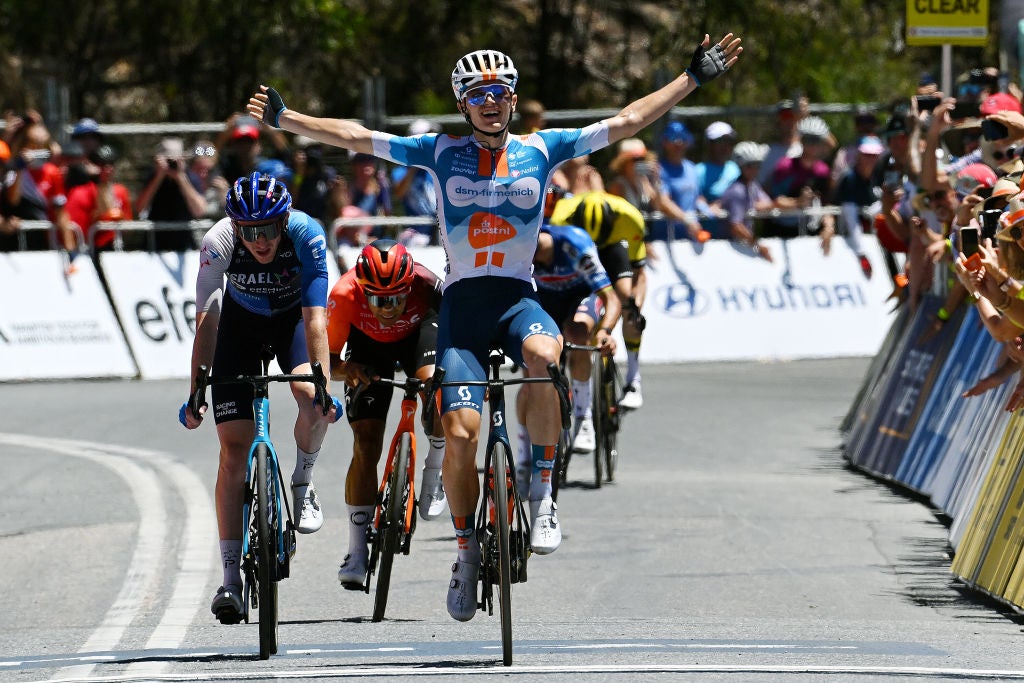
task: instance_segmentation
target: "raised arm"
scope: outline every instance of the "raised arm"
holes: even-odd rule
[[[609,142],[613,143],[633,136],[665,114],[680,101],[699,87],[719,76],[736,63],[743,50],[740,39],[729,32],[713,47],[710,42],[710,36],[706,34],[693,53],[690,64],[682,74],[660,89],[628,105],[616,115],[606,120],[609,130]]]
[[[293,110],[287,109],[280,94],[273,88],[261,85],[259,90],[250,98],[247,109],[252,116],[275,128],[280,128],[296,134],[300,134],[323,143],[351,150],[358,153],[373,154],[372,141],[372,131],[352,120],[313,117]]]

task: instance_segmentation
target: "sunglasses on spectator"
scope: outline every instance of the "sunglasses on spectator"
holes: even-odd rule
[[[281,233],[281,219],[263,223],[247,224],[231,221],[235,228],[238,229],[240,235],[243,240],[249,242],[255,242],[261,237],[265,237],[268,241],[275,238]]]
[[[1017,148],[1012,146],[1003,151],[999,150],[993,150],[992,153],[994,159],[998,161],[1009,160],[1013,159],[1016,156]]]
[[[1021,239],[1022,235],[1024,235],[1024,230],[1018,225],[1014,225],[1009,229],[1008,233],[1015,242]]]
[[[377,308],[382,308],[397,307],[407,299],[408,294],[386,295],[380,295],[366,294],[369,304]]]
[[[501,85],[489,85],[473,89],[466,96],[467,103],[472,106],[480,106],[484,104],[488,95],[492,97],[496,103],[511,101],[511,90],[505,86]]]

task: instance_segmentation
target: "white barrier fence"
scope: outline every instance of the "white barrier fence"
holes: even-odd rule
[[[869,356],[877,351],[892,319],[886,299],[892,288],[877,242],[869,236],[865,240],[875,275],[869,280],[862,274],[857,258],[842,239],[833,239],[831,256],[823,257],[817,239],[763,240],[775,256],[774,264],[755,257],[747,250],[724,240],[699,244],[652,242],[645,313],[648,322],[640,357],[647,363],[725,360],[779,360],[816,357]],[[77,272],[66,277],[59,252],[21,252],[0,254],[0,291],[5,292],[0,317],[0,380],[95,377],[187,378],[195,325],[194,285],[198,267],[198,251],[181,253],[103,252],[99,260],[111,294],[109,300],[88,257],[76,260]],[[446,259],[441,247],[411,248],[414,257],[442,276]],[[342,248],[341,255],[353,264],[358,248]],[[331,262],[332,283],[339,274]]]

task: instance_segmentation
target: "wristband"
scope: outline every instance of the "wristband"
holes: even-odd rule
[[[937,312],[936,316],[940,321],[944,322],[948,321],[951,316],[949,312],[943,306]]]
[[[603,327],[598,329],[600,330],[598,331],[603,331],[609,335],[612,335],[613,331],[613,329],[608,327]]]
[[[952,244],[951,239],[947,237],[944,241],[945,242],[946,250],[951,253],[953,252],[953,248]]]
[[[1024,300],[1024,288],[1022,288],[1016,295],[1016,299]]]

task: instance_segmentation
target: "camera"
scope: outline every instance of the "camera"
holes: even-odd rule
[[[980,103],[976,101],[964,100],[958,100],[950,112],[950,119],[957,120],[971,118],[975,118],[980,116]]]
[[[916,99],[918,111],[932,111],[940,103],[941,99],[938,95],[919,95],[914,99]]]
[[[179,170],[179,163],[177,159],[167,159],[167,165],[170,170]]]
[[[981,131],[984,138],[991,141],[1005,139],[1009,134],[1008,128],[1004,125],[995,120],[986,118],[981,121]]]

